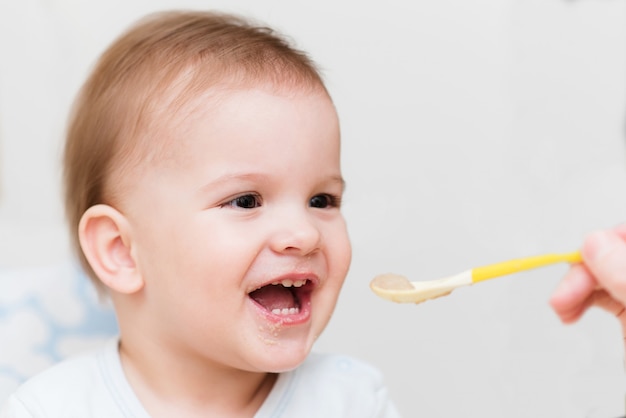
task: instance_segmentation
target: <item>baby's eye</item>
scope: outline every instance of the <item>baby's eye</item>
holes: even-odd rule
[[[247,194],[236,197],[222,206],[227,206],[245,209],[252,209],[261,206],[261,201],[260,196],[253,194]]]
[[[309,202],[310,207],[319,208],[340,207],[340,198],[329,194],[320,194],[312,197]]]

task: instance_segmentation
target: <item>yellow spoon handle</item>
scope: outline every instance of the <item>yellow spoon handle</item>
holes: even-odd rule
[[[583,260],[579,251],[574,252],[555,254],[548,254],[511,260],[494,264],[478,267],[472,269],[472,282],[474,283],[522,271],[536,268],[560,262],[579,263]]]

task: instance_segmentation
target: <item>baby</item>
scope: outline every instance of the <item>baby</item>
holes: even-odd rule
[[[106,50],[79,94],[69,126],[64,159],[67,213],[83,265],[101,291],[112,298],[121,334],[100,351],[63,362],[25,383],[5,404],[1,417],[398,417],[377,370],[352,358],[309,353],[330,319],[351,261],[351,246],[340,208],[344,185],[340,167],[340,129],[334,105],[315,66],[305,54],[293,48],[275,32],[230,15],[183,11],[155,14],[137,23]]]

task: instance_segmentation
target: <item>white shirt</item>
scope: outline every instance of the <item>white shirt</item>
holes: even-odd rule
[[[55,418],[150,418],[127,381],[121,365],[118,348],[118,339],[113,339],[101,350],[91,354],[64,361],[29,380],[11,395],[0,412],[0,418],[44,417]],[[349,418],[398,418],[399,414],[389,398],[380,373],[370,366],[350,357],[324,354],[311,354],[303,364],[292,371],[280,374],[271,392],[254,418]]]

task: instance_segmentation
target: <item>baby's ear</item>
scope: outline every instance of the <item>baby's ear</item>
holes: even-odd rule
[[[79,224],[79,238],[81,246],[87,260],[98,277],[108,288],[119,293],[130,294],[141,290],[144,284],[143,279],[139,271],[131,250],[132,246],[132,231],[125,216],[111,206],[100,204],[90,207],[83,215]]]

